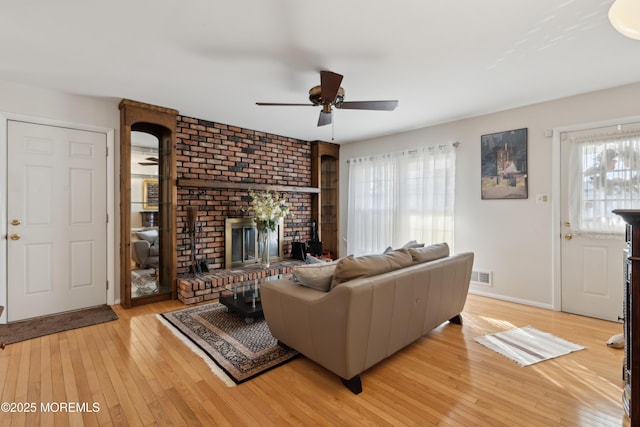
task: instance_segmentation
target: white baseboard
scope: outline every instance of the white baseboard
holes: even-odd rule
[[[515,298],[494,293],[482,291],[481,290],[469,289],[469,294],[471,294],[501,300],[509,302],[521,304],[550,310],[554,310],[553,304],[549,304],[541,303],[537,301],[525,300],[526,299]]]

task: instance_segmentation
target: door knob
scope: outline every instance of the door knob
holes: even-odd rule
[[[21,221],[18,219],[14,219],[11,221],[11,225],[16,226],[17,226],[21,224]]]
[[[19,233],[13,233],[15,234],[11,234],[10,237],[11,240],[19,240],[21,237]]]
[[[568,233],[564,235],[564,239],[568,241],[569,240],[571,240],[573,236],[572,235],[571,233]]]

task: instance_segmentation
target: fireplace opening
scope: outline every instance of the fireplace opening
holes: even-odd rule
[[[225,269],[241,267],[258,264],[260,262],[258,250],[258,232],[255,223],[252,218],[226,218],[225,223]],[[281,219],[275,232],[271,232],[271,239],[269,243],[270,249],[270,262],[280,261],[283,257],[283,240],[284,221]]]

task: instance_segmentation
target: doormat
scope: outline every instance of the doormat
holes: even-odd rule
[[[477,337],[474,338],[475,341],[496,352],[514,361],[523,366],[528,366],[546,360],[568,354],[572,352],[584,349],[584,347],[527,326],[522,328],[516,328],[509,330]]]
[[[111,307],[107,305],[70,312],[41,317],[0,325],[0,341],[9,344],[74,329],[93,325],[110,321],[117,320],[118,317]]]
[[[270,332],[265,319],[257,319],[249,325],[240,315],[227,312],[227,307],[217,302],[208,304],[179,310],[157,315],[161,322],[166,326],[195,353],[202,358],[216,375],[224,381],[227,386],[231,387],[253,378],[269,370],[288,362],[297,356],[298,352],[292,349],[281,347]]]

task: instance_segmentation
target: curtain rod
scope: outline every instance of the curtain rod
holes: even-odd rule
[[[427,150],[435,148],[435,147],[444,148],[447,144],[439,144],[435,145],[423,147],[404,150],[403,151],[382,153],[376,155],[383,156],[389,156],[395,154],[402,154],[406,153],[413,154],[417,153],[420,150]],[[450,144],[455,148],[456,148],[462,144],[457,141]],[[357,159],[350,159],[346,160],[347,165],[351,161],[359,160]],[[360,159],[365,158],[373,159],[373,156],[368,156],[358,158]]]

